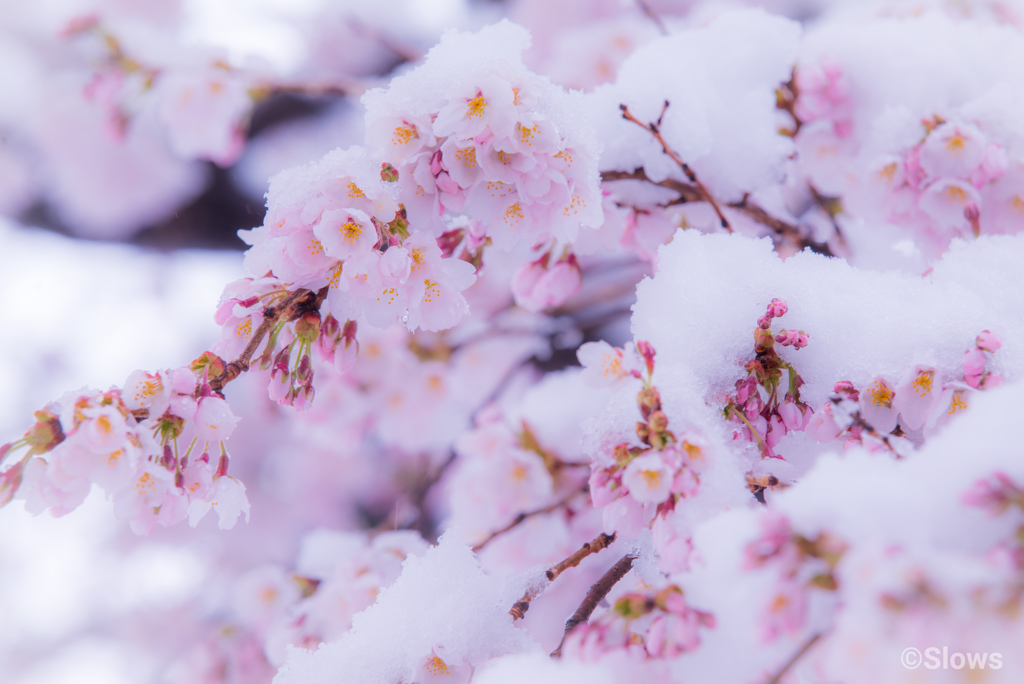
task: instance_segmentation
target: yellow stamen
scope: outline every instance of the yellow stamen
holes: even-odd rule
[[[467,102],[467,116],[471,118],[477,118],[482,116],[487,104],[479,90],[477,96]]]
[[[622,367],[621,356],[617,353],[612,352],[604,355],[603,354],[601,363],[602,373],[605,377],[622,375]]]
[[[917,395],[920,397],[925,397],[931,392],[933,384],[934,371],[922,371],[914,381],[913,386]]]
[[[403,145],[408,144],[411,140],[419,137],[416,128],[410,125],[406,125],[396,127],[393,132],[392,141],[392,145]]]
[[[961,410],[967,408],[967,403],[964,397],[964,391],[962,390],[955,391],[951,400],[950,407],[947,415],[952,415]]]
[[[523,212],[519,202],[515,202],[506,209],[505,216],[505,223],[518,223],[523,217]]]
[[[949,185],[944,189],[942,194],[950,204],[965,205],[968,200],[967,192],[961,187],[953,185]]]
[[[898,162],[893,162],[883,167],[879,172],[879,178],[887,183],[891,183],[894,181],[898,168]]]
[[[455,154],[456,158],[464,164],[468,168],[475,168],[477,164],[475,148],[471,147],[456,150]]]
[[[704,454],[701,448],[685,440],[680,447],[688,454],[690,460],[699,460],[704,458]]]
[[[252,320],[247,318],[236,326],[236,336],[243,339],[249,339],[252,332]]]
[[[639,472],[645,483],[649,489],[657,489],[661,483],[661,475],[660,471],[646,470]]]
[[[362,227],[351,221],[342,225],[341,230],[344,242],[351,245],[356,243],[362,232]]]
[[[424,250],[420,248],[414,248],[411,253],[411,258],[413,262],[411,270],[415,272],[421,268],[426,262]]]
[[[873,386],[869,391],[873,406],[890,408],[893,395],[893,391],[879,380],[876,380]]]
[[[451,673],[445,662],[436,655],[427,660],[426,669],[432,676],[447,675]]]

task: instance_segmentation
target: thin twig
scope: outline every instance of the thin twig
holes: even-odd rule
[[[551,653],[551,657],[561,657],[561,651],[567,637],[577,626],[588,621],[593,612],[601,601],[605,598],[617,582],[621,580],[630,570],[635,559],[633,555],[627,554],[608,570],[590,589],[577,610],[566,622],[562,639],[556,649]]]
[[[699,180],[694,172],[668,144],[662,135],[660,129],[661,120],[669,104],[666,100],[661,113],[657,121],[647,124],[643,123],[630,112],[625,104],[620,104],[623,118],[649,131],[661,145],[664,153],[678,165],[691,183],[699,190],[702,199],[710,204],[719,218],[722,227],[731,233],[732,229],[713,196]]]
[[[783,134],[793,138],[799,131],[803,123],[797,115],[795,109],[796,101],[799,95],[799,89],[796,83],[795,71],[792,71],[790,79],[776,90],[776,108],[786,112],[790,115],[794,122],[794,128],[790,131],[783,131]]]
[[[484,548],[487,544],[499,536],[513,529],[529,518],[538,515],[550,513],[566,505],[574,498],[578,495],[588,491],[588,486],[572,492],[560,500],[542,508],[531,511],[519,513],[510,523],[500,529],[493,532],[485,539],[473,547],[473,552],[478,552]],[[564,464],[567,465],[583,465],[581,464]]]
[[[782,668],[766,681],[765,684],[778,684],[790,669],[795,665],[797,661],[805,655],[823,635],[822,633],[816,633],[806,642],[800,648],[782,667]]]
[[[777,236],[790,240],[799,248],[810,247],[812,251],[829,256],[833,255],[828,245],[808,239],[797,226],[771,215],[764,209],[750,200],[746,194],[741,200],[726,205],[731,209],[741,213],[772,230]],[[706,200],[698,187],[672,178],[659,181],[654,181],[648,176],[643,168],[638,168],[631,171],[601,171],[602,183],[623,180],[636,180],[661,186],[678,193],[679,198],[668,204],[680,204]]]
[[[636,0],[636,3],[641,12],[654,22],[662,35],[669,35],[669,32],[662,18],[655,12],[653,10],[645,0]]]
[[[648,177],[643,167],[630,171],[607,171],[601,172],[601,181],[637,180],[655,184],[676,192],[680,195],[681,203],[703,201],[703,197],[696,186],[671,178],[660,181],[655,181]]]
[[[846,250],[847,246],[844,234],[836,218],[836,214],[841,211],[838,198],[826,196],[819,192],[813,184],[808,184],[809,189],[816,204],[828,217],[831,223],[838,242],[842,249]]]
[[[546,578],[550,584],[567,569],[578,566],[583,559],[599,552],[610,545],[615,539],[615,534],[610,535],[603,533],[591,541],[584,543],[581,548],[562,561],[553,566],[546,571]],[[540,592],[540,588],[527,591],[520,600],[515,603],[509,612],[514,620],[522,619],[529,608],[532,601]]]
[[[213,391],[219,391],[227,384],[249,369],[252,357],[270,330],[281,320],[290,320],[299,307],[293,305],[303,303],[306,298],[314,293],[307,289],[298,289],[290,294],[277,304],[266,308],[263,313],[264,318],[245,348],[236,359],[228,363],[223,373],[217,377],[210,380],[210,386]],[[314,299],[319,299],[319,295],[314,295]]]

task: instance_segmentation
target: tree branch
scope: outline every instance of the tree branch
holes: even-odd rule
[[[217,377],[210,380],[211,389],[217,392],[243,372],[248,371],[253,356],[264,338],[279,321],[289,321],[301,315],[301,311],[316,308],[326,295],[326,287],[318,293],[305,289],[299,289],[291,293],[277,304],[264,308],[264,318],[245,348],[236,359],[228,363],[223,373]]]
[[[829,256],[834,255],[828,245],[813,241],[804,236],[798,227],[774,216],[758,205],[750,201],[748,196],[744,196],[742,200],[727,204],[729,208],[741,213],[772,230],[779,237],[788,239],[800,248],[810,247],[812,251]],[[601,171],[601,182],[610,182],[622,180],[636,180],[660,186],[678,193],[679,199],[669,204],[676,204],[703,201],[707,200],[697,186],[671,178],[660,181],[654,181],[646,173],[643,167],[628,171]]]
[[[669,32],[663,20],[649,5],[645,0],[636,0],[636,3],[641,12],[650,19],[655,24],[662,35],[669,35]]]
[[[765,684],[778,684],[786,674],[796,663],[801,658],[822,638],[823,633],[816,633],[806,642],[801,647],[778,671],[765,682]]]
[[[572,492],[560,500],[542,508],[531,511],[519,513],[509,524],[493,532],[485,539],[473,547],[473,552],[478,552],[484,548],[487,544],[499,536],[513,529],[527,519],[534,516],[552,512],[566,505],[574,498],[578,495],[587,492],[589,488],[585,485],[583,488]]]
[[[623,180],[638,180],[658,185],[677,192],[680,196],[681,203],[703,201],[704,199],[699,190],[693,185],[671,178],[656,182],[646,175],[645,169],[641,167],[631,171],[601,171],[601,182]]]
[[[670,103],[666,99],[661,114],[656,122],[645,124],[638,119],[630,112],[625,104],[620,104],[623,118],[649,131],[661,145],[664,153],[678,165],[691,183],[699,192],[702,200],[710,203],[718,217],[722,227],[731,233],[732,229],[714,197],[698,179],[693,171],[669,145],[660,132],[662,118]]]
[[[561,657],[561,651],[567,637],[577,626],[588,621],[593,612],[614,586],[619,581],[631,570],[635,556],[627,554],[608,570],[590,589],[577,610],[566,622],[562,639],[556,649],[551,653],[551,657]]]
[[[603,533],[591,541],[584,543],[581,548],[562,561],[553,566],[546,571],[546,577],[549,583],[553,581],[567,569],[578,566],[583,559],[599,552],[610,545],[615,539],[615,534],[610,535]],[[529,608],[532,601],[540,592],[539,588],[527,591],[521,599],[514,604],[509,613],[515,620],[522,619]]]

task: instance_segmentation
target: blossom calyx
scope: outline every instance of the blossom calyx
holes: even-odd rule
[[[192,362],[190,366],[191,370],[208,381],[215,378],[221,377],[226,371],[227,365],[223,359],[212,352],[207,351]]]
[[[754,330],[754,342],[755,352],[758,354],[764,354],[772,351],[775,340],[769,330],[759,327]]]
[[[308,311],[301,316],[295,323],[294,332],[297,338],[306,342],[311,343],[315,341],[320,333],[321,319],[319,312],[313,311]]]
[[[659,391],[654,387],[644,387],[638,394],[638,403],[642,416],[645,420],[649,419],[654,412],[661,410],[660,395]]]
[[[37,421],[24,435],[24,440],[29,446],[28,455],[36,455],[45,453],[50,451],[65,439],[60,422],[57,416],[47,409],[43,409],[33,413]]]

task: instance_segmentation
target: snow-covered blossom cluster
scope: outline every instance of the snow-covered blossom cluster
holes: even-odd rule
[[[355,2],[313,9],[300,21],[308,45],[291,70],[210,50],[176,55],[182,24],[149,46],[154,17],[116,22],[108,10],[62,18],[63,62],[48,69],[77,74],[56,93],[82,90],[97,124],[122,146],[104,154],[82,125],[60,137],[59,106],[25,138],[63,169],[52,180],[57,214],[81,214],[111,235],[156,219],[195,188],[181,165],[204,160],[268,180],[265,215],[241,231],[246,275],[227,284],[212,315],[221,337],[189,366],[132,374],[120,388],[69,392],[40,410],[22,438],[0,447],[0,506],[64,515],[83,505],[95,484],[140,543],[184,550],[202,575],[161,624],[126,636],[169,684],[438,683],[713,681],[722,684],[899,681],[946,663],[936,682],[1018,682],[1024,675],[1018,644],[1024,636],[1024,471],[1016,429],[1024,396],[1024,6],[1016,2],[768,2],[568,0],[430,4],[473,30],[439,32],[411,27],[420,3],[393,0],[374,10]],[[318,108],[339,97],[318,125],[259,139],[276,101]],[[0,147],[0,202],[26,184],[15,147]],[[114,168],[138,206],[97,212]],[[0,106],[0,133],[21,131],[32,103]],[[92,180],[72,181],[74,161],[95,156],[101,168]],[[28,50],[29,34],[0,54]],[[212,508],[221,529],[199,522]]]
[[[123,389],[115,388],[107,392],[70,392],[35,414],[36,422],[21,440],[4,446],[0,452],[9,457],[25,447],[24,455],[2,474],[2,502],[23,498],[27,510],[38,513],[48,509],[55,515],[64,515],[81,505],[95,482],[113,500],[115,516],[128,521],[135,532],[146,535],[157,523],[167,527],[187,519],[193,527],[212,509],[216,509],[221,529],[233,528],[240,514],[250,515],[244,484],[227,475],[229,457],[224,444],[239,421],[223,398],[212,392],[207,382],[198,380],[208,374],[212,358],[203,356],[191,366],[154,373],[138,371],[129,376]]]

